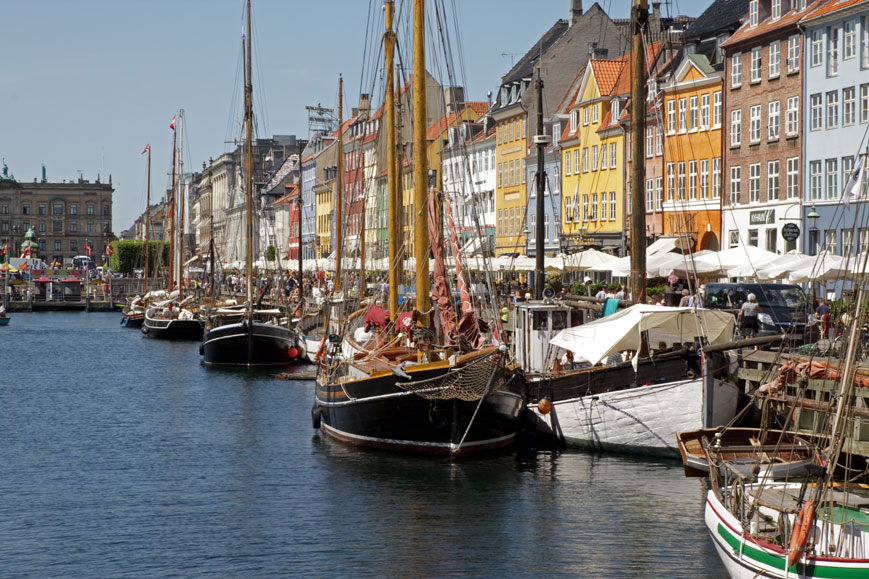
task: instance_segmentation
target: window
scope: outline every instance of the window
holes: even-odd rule
[[[853,231],[850,229],[842,229],[842,255],[850,255],[852,247],[852,243]]]
[[[768,179],[767,200],[771,202],[779,198],[779,171],[780,167],[778,159],[774,161],[768,162]]]
[[[667,131],[671,134],[675,132],[676,106],[674,100],[667,100]]]
[[[761,53],[762,49],[761,47],[756,47],[751,50],[750,81],[752,83],[760,82],[761,78],[761,69],[762,57]]]
[[[620,106],[618,98],[616,98],[611,100],[611,124],[617,122],[620,116]]]
[[[503,235],[505,233],[502,222],[502,210],[498,208],[497,215],[497,227],[498,233],[499,235]]]
[[[869,68],[869,18],[864,16],[861,21],[861,68]]]
[[[828,30],[828,63],[827,72],[828,76],[834,76],[838,74],[839,44],[839,27],[833,27]]]
[[[55,215],[62,215],[63,213],[63,204],[59,203],[56,203],[52,204],[52,214]]]
[[[826,159],[826,199],[837,199],[839,191],[838,188],[838,159]]]
[[[570,129],[569,131],[571,135],[576,132],[578,121],[578,110],[575,109],[570,112],[570,123],[569,125]]]
[[[589,120],[589,107],[587,106],[583,107],[582,111],[583,115],[583,125],[587,127]]]
[[[94,205],[89,203],[86,207],[87,215],[94,215]]]
[[[610,167],[615,170],[617,162],[616,155],[616,142],[611,142],[610,145],[610,163],[611,163]]]
[[[522,159],[521,166],[521,178],[523,185],[526,181],[526,177],[527,173],[526,166],[526,159]],[[517,162],[517,169],[519,168]],[[462,177],[463,179],[463,174]]]
[[[852,20],[844,23],[843,43],[843,60],[848,60],[854,58],[856,55],[856,20]]]
[[[646,202],[646,211],[647,213],[652,211],[654,200],[654,179],[647,179],[645,184]]]
[[[697,129],[698,115],[698,100],[696,96],[691,96],[689,102],[688,129],[693,131]]]
[[[689,199],[693,200],[697,200],[697,164],[696,160],[690,160],[688,167],[688,185]]]
[[[865,123],[869,122],[869,84],[863,84],[860,88],[860,107],[861,111],[860,116],[860,122]]]
[[[777,140],[779,137],[780,113],[780,101],[773,101],[768,103],[768,140]]]
[[[761,117],[761,105],[755,105],[750,108],[750,123],[749,144],[755,144],[760,141]]]
[[[741,188],[741,167],[737,166],[732,166],[730,170],[730,205],[740,204]]]
[[[810,161],[810,201],[818,200],[822,199],[822,195],[823,179],[821,161]]]
[[[854,157],[843,157],[841,160],[841,173],[842,177],[841,184],[843,189],[850,179],[854,164]]]
[[[591,210],[590,219],[592,221],[597,221],[598,193],[591,193],[590,212]]]
[[[661,211],[663,202],[663,187],[662,189],[663,179],[659,176],[655,181],[655,205],[656,211]],[[614,197],[612,200],[613,207],[615,203]]]
[[[771,19],[774,21],[778,20],[781,16],[781,0],[772,0],[771,9]]]
[[[713,159],[712,170],[712,196],[716,199],[720,198],[721,190],[721,157],[717,157]]]
[[[781,44],[780,41],[774,41],[769,46],[769,61],[768,65],[769,69],[769,78],[771,79],[779,77],[780,73],[780,48]]]
[[[55,220],[51,223],[53,223],[53,232],[56,233],[62,233],[63,231],[63,225],[62,221],[58,220]]]
[[[583,221],[588,221],[588,196],[587,194],[583,194],[582,199],[582,204],[583,210],[582,208]]]
[[[617,214],[616,211],[616,192],[610,192],[610,221],[616,221]]]
[[[826,109],[826,128],[829,129],[836,128],[839,123],[839,96],[838,91],[826,92],[826,100],[827,104]]]
[[[596,145],[592,147],[592,155],[591,170],[595,172],[598,168],[598,146]]]
[[[497,171],[497,185],[498,187],[502,187],[504,183],[503,180],[503,170],[502,172],[503,167],[502,164],[498,164]],[[570,174],[569,169],[569,165],[568,168],[568,175]],[[569,151],[568,154],[569,156]]]
[[[662,136],[663,131],[657,129],[659,125],[655,125],[655,154],[659,156],[663,154],[663,134]]]
[[[749,26],[753,28],[758,25],[758,0],[751,0],[749,4]]]
[[[786,195],[788,199],[799,199],[799,174],[798,176],[799,161],[799,157],[787,158],[787,172]]]
[[[72,215],[77,215],[77,204],[73,204],[75,203],[69,205],[69,214]]]
[[[843,111],[842,124],[844,126],[855,124],[855,87],[847,87],[842,90]]]
[[[666,164],[667,186],[667,198],[670,202],[675,200],[675,164],[671,162]]]
[[[508,167],[507,185],[513,185],[514,183],[514,179],[515,175],[514,170],[514,161],[510,161]]]
[[[787,137],[795,136],[798,134],[799,120],[799,96],[789,97],[787,101],[786,122],[786,130],[785,132]]]
[[[25,203],[23,204],[22,205],[22,214],[26,215],[30,214],[30,207],[29,203]],[[865,85],[865,86],[869,86],[869,85]],[[26,232],[26,227],[25,230]]]
[[[599,121],[599,104],[595,103],[592,107],[592,122],[594,123],[598,123]]]
[[[89,233],[93,233],[94,231],[94,223],[92,222],[87,222],[87,232]]]
[[[701,130],[705,130],[709,128],[710,108],[710,104],[709,93],[701,95],[700,105],[699,122],[699,126]]]
[[[62,244],[61,240],[55,240],[54,245],[55,252],[56,251],[61,251],[62,249]]]
[[[608,169],[608,148],[606,144],[602,144],[600,150],[601,154],[600,161],[600,170],[604,170]]]
[[[41,233],[45,233],[46,231],[46,225],[45,221],[40,221],[39,224],[39,232]]]
[[[607,193],[603,192],[605,193],[601,193],[600,204],[600,217],[601,221],[607,221]]]
[[[758,203],[760,200],[760,182],[761,170],[760,163],[757,163],[749,165],[749,203]]]
[[[522,122],[522,131],[521,136],[522,138],[526,138],[526,134],[527,120],[526,118],[523,118],[521,122]]]
[[[46,205],[44,204],[39,204],[38,207],[38,214],[41,215],[45,215],[47,214],[46,209]]]
[[[574,174],[579,175],[581,170],[580,167],[580,149],[578,148],[574,150]]]
[[[677,197],[679,201],[685,201],[685,162],[678,162],[677,167],[678,172],[677,175]]]
[[[716,91],[713,95],[713,128],[720,128],[722,121],[722,91]]]
[[[823,61],[823,53],[822,36],[820,30],[814,30],[811,34],[811,42],[810,65],[811,67],[815,67],[821,65]]]
[[[798,71],[800,66],[800,56],[799,43],[800,39],[799,35],[793,35],[788,38],[787,70],[788,74]]]
[[[818,130],[822,128],[823,110],[822,95],[818,93],[810,96],[810,108],[811,112],[810,123],[810,130]]]
[[[869,228],[859,228],[859,236],[860,252],[863,253],[869,251]]]
[[[700,162],[700,197],[705,200],[708,196],[709,163],[708,159],[702,159]]]
[[[828,252],[835,255],[836,253],[836,230],[826,230],[824,238],[825,242],[825,247]]]
[[[775,253],[777,244],[778,230],[774,228],[768,228],[766,231],[766,250]]]
[[[654,126],[646,126],[646,133],[645,154],[647,158],[651,158],[653,156],[654,138]]]
[[[589,171],[589,154],[588,147],[584,147],[582,151],[582,170],[584,173]]]
[[[70,251],[75,252],[79,251],[78,250],[77,240],[72,239],[74,240],[70,240],[69,245]]]
[[[678,129],[680,133],[686,132],[686,124],[687,102],[686,98],[680,98],[678,102],[679,107],[678,110],[678,123],[679,121]]]
[[[739,146],[741,143],[741,110],[738,109],[731,111],[731,118],[730,141],[731,147]]]

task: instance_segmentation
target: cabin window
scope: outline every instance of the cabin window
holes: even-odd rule
[[[557,331],[561,330],[567,327],[567,312],[565,311],[557,310],[552,312],[552,330]]]
[[[533,314],[533,330],[548,330],[548,312],[544,311],[534,311]]]

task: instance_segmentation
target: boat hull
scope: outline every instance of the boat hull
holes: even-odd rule
[[[223,366],[253,368],[258,367],[280,367],[299,362],[305,355],[305,348],[296,333],[286,327],[255,322],[251,326],[244,322],[219,326],[205,333],[200,350],[204,364],[212,366]],[[290,348],[296,349],[296,357],[290,357]]]
[[[0,326],[5,326],[9,324],[11,319],[10,317],[0,317]]]
[[[121,321],[121,325],[128,328],[142,328],[144,321],[144,316],[143,312],[138,314],[124,314]]]
[[[460,452],[463,456],[505,447],[513,443],[525,404],[524,387],[520,380],[509,380],[498,390],[480,400],[442,399],[427,399],[401,386],[406,380],[390,373],[374,377],[335,384],[317,384],[313,414],[314,426],[329,436],[350,444],[399,452],[451,456]],[[441,367],[413,372],[412,380],[425,380],[443,375],[446,369]]]
[[[569,445],[595,449],[678,457],[679,451],[676,442],[676,434],[682,431],[703,428],[703,379],[696,378],[586,395],[570,399],[553,401],[551,413],[541,414],[535,405],[531,407],[545,423]],[[714,393],[713,426],[726,424],[736,413],[739,391],[733,384],[714,380]]]
[[[158,319],[145,316],[144,322],[142,326],[142,331],[147,337],[155,339],[190,340],[198,340],[202,339],[203,333],[203,324],[201,320],[195,319]]]
[[[732,516],[713,491],[708,491],[705,509],[705,524],[715,547],[729,575],[736,579],[751,579],[757,577],[779,578],[862,577],[869,576],[869,559],[855,559],[849,558],[808,556],[802,561],[786,569],[787,551],[780,546],[760,541],[749,536],[743,531],[739,520]],[[820,528],[816,525],[815,532]]]

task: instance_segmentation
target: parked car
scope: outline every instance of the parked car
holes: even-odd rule
[[[748,294],[753,293],[762,312],[758,316],[758,336],[765,336],[786,333],[800,340],[804,340],[810,311],[806,295],[800,286],[796,285],[768,283],[706,283],[702,302],[706,308],[732,311],[736,317],[742,304],[747,301]]]

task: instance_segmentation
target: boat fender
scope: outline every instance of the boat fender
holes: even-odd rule
[[[203,343],[200,343],[199,346],[199,353],[200,355],[204,355],[204,347]]]
[[[288,357],[291,359],[296,359],[298,356],[298,350],[293,346],[292,346],[288,348],[287,353]]]
[[[144,334],[148,334],[149,332],[149,328],[147,326],[143,326],[142,329],[142,333]]]
[[[815,512],[813,502],[807,502],[802,507],[795,520],[794,526],[789,546],[787,562],[789,567],[795,565],[803,556],[809,533],[814,526]]]
[[[550,413],[552,409],[552,405],[551,401],[547,398],[542,398],[537,405],[538,410],[541,414],[545,415]]]
[[[312,408],[312,425],[314,429],[319,429],[321,425],[322,413],[317,405]]]
[[[317,352],[315,356],[315,362],[319,363],[323,362],[325,355],[325,351],[326,335],[321,340]]]

